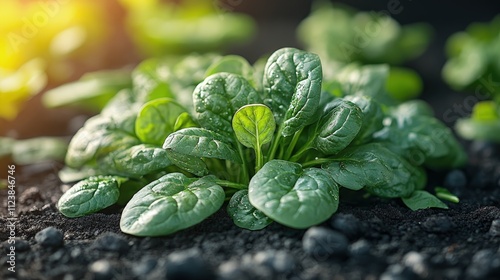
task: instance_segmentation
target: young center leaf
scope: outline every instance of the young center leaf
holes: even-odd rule
[[[261,149],[262,145],[269,143],[273,138],[274,133],[276,126],[272,112],[267,106],[259,104],[252,104],[244,106],[237,111],[233,117],[232,124],[237,140],[246,147],[253,148],[256,154],[256,172],[260,169],[263,163],[263,157]]]
[[[186,111],[183,107],[178,104],[171,99],[167,98],[160,98],[146,103],[141,109],[137,117],[135,124],[135,131],[138,138],[144,143],[153,144],[159,146],[163,144],[167,136],[174,131],[178,116]]]
[[[329,174],[324,170],[316,168],[311,168],[303,169],[300,164],[282,160],[272,160],[265,164],[254,176],[251,180],[249,186],[249,200],[254,207],[261,211],[267,216],[276,221],[287,226],[295,228],[306,228],[324,221],[330,217],[337,209],[339,200],[339,191],[338,186]]]
[[[58,202],[57,206],[60,212],[65,216],[71,218],[84,216],[99,211],[116,203],[120,195],[119,187],[123,179],[111,176],[97,176],[93,177],[90,177],[79,182],[62,195]]]
[[[239,75],[228,73],[218,73],[208,77],[196,87],[193,93],[193,97],[194,107],[197,114],[196,117],[201,126],[207,129],[214,131],[232,139],[233,133],[231,122],[233,116],[236,111],[243,106],[249,104],[260,103],[260,98],[258,94],[246,79]]]
[[[272,109],[276,121],[281,128],[281,134],[284,136],[290,136],[313,121],[315,113],[319,106],[322,80],[322,69],[320,60],[317,55],[296,49],[292,48],[283,48],[273,53],[266,63],[263,82],[265,99],[264,103]]]
[[[250,202],[248,196],[248,190],[240,190],[234,194],[231,198],[227,207],[227,211],[228,215],[232,218],[235,224],[240,227],[251,230],[259,230],[264,228],[268,225],[272,223],[272,219],[268,217],[262,212],[254,207]]]
[[[244,106],[237,111],[234,116],[232,122],[233,129],[239,142],[245,146],[250,148],[257,149],[263,145],[269,143],[272,139],[276,126],[272,112],[267,106],[259,104],[253,104]]]
[[[229,160],[234,162],[241,163],[241,158],[226,137],[213,131],[202,128],[187,128],[174,132],[168,136],[163,145],[163,149],[171,150],[177,153],[198,157],[213,158]]]
[[[124,209],[122,215],[120,222],[120,227],[123,232],[138,236],[157,236],[166,235],[192,226],[202,221],[217,211],[224,204],[225,194],[223,188],[214,182],[215,178],[210,176],[199,178],[189,178],[180,173],[170,173],[149,184],[136,193]]]

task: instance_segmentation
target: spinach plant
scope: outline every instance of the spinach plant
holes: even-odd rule
[[[416,72],[410,69],[395,66],[418,56],[427,48],[433,33],[432,27],[425,23],[417,23],[405,25],[401,25],[389,15],[380,12],[370,11],[358,11],[353,8],[342,5],[333,5],[324,1],[318,1],[314,3],[312,13],[300,23],[297,29],[297,37],[305,45],[307,50],[316,53],[320,56],[325,67],[325,78],[335,75],[337,69],[354,62],[363,64],[386,63],[391,65],[388,78],[380,81],[385,81],[387,90],[395,100],[404,101],[417,97],[422,92],[422,80]]]
[[[489,141],[500,143],[500,103],[500,55],[499,51],[500,45],[500,15],[497,15],[490,23],[471,23],[465,31],[454,34],[447,41],[446,50],[449,58],[442,70],[443,79],[455,90],[474,92],[477,102],[474,106],[470,117],[464,115],[460,110],[446,113],[445,117],[456,121],[456,132],[465,139]]]
[[[253,230],[262,229],[274,221],[293,228],[306,228],[324,221],[337,211],[341,187],[387,198],[401,198],[412,210],[433,207],[447,208],[446,204],[424,189],[426,182],[425,168],[450,168],[460,166],[465,160],[464,152],[447,127],[434,118],[430,109],[425,103],[417,101],[400,103],[387,93],[385,85],[388,74],[388,66],[347,66],[327,81],[323,81],[323,68],[318,55],[293,48],[284,48],[272,53],[263,67],[250,65],[245,59],[235,56],[198,56],[175,61],[165,60],[151,60],[139,65],[133,74],[131,88],[120,91],[100,114],[90,119],[71,141],[66,159],[67,168],[61,173],[66,178],[83,179],[60,198],[58,208],[68,218],[87,215],[116,203],[125,204],[120,223],[122,232],[140,236],[166,235],[199,223],[222,207],[227,201],[227,212],[238,226]],[[192,91],[190,100],[185,95]],[[446,199],[452,195],[441,195]]]

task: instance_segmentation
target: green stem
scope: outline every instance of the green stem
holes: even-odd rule
[[[295,132],[295,133],[290,143],[287,148],[286,152],[283,158],[283,159],[287,160],[290,158],[297,143],[304,128],[301,128],[299,131]]]
[[[263,157],[262,153],[261,148],[259,145],[256,150],[255,148],[256,157],[256,161],[255,172],[257,172],[262,168],[263,164]]]
[[[305,144],[305,145],[301,147],[297,153],[292,156],[289,160],[293,162],[297,162],[303,155],[306,152],[310,149],[311,149],[311,144],[313,143],[314,139],[315,138],[310,138]]]
[[[274,137],[268,156],[268,161],[274,159],[280,141],[279,141],[282,136],[281,135],[283,127],[281,124],[276,134],[276,137]]]
[[[238,151],[242,160],[242,166],[243,164],[242,173],[243,171],[241,181],[246,183],[249,182],[249,177],[248,164],[247,157],[246,157],[241,143],[237,142],[237,145]]]
[[[243,189],[247,189],[248,187],[248,186],[243,184],[232,182],[230,181],[217,179],[216,181],[215,179],[215,183],[221,186],[227,187],[240,190]]]

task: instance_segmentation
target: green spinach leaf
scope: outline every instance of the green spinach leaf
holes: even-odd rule
[[[409,197],[402,197],[402,200],[407,207],[414,211],[422,209],[433,208],[439,208],[448,209],[448,206],[436,197],[428,192],[426,191],[421,190],[413,192]]]
[[[258,94],[248,81],[241,76],[229,73],[219,73],[208,77],[196,87],[193,96],[193,100],[195,108],[197,120],[202,127],[214,131],[232,139],[234,138],[231,122],[234,114],[238,109],[245,105],[249,104],[260,103],[260,98]]]
[[[267,62],[263,81],[265,98],[264,103],[272,109],[276,121],[281,128],[280,131],[283,136],[289,136],[300,130],[312,121],[319,106],[322,77],[322,71],[320,59],[317,55],[291,48],[283,48],[273,53]]]
[[[404,159],[391,151],[379,143],[371,143],[363,145],[349,148],[336,155],[332,162],[323,165],[322,168],[329,172],[333,179],[341,186],[354,190],[359,190],[364,188],[369,192],[384,197],[400,197],[410,195],[414,190],[423,188],[426,179],[424,171],[410,164]]]
[[[223,188],[214,183],[214,177],[189,178],[182,174],[178,173],[170,173],[147,185],[134,195],[123,211],[120,223],[120,227],[123,232],[139,236],[155,236],[166,235],[189,227],[195,225],[214,213],[222,206],[225,197]]]
[[[247,147],[255,149],[256,155],[256,171],[261,168],[263,161],[263,155],[261,149],[262,145],[266,144],[272,141],[276,126],[272,112],[267,106],[259,104],[252,104],[244,106],[237,111],[233,117],[232,124],[236,137],[240,143]]]
[[[335,154],[347,147],[358,134],[362,126],[363,116],[360,108],[351,102],[340,99],[336,99],[336,100],[328,104],[326,111],[322,118],[318,121],[316,129],[313,147],[327,155]]]
[[[201,128],[187,128],[175,132],[169,135],[166,139],[163,146],[164,149],[171,150],[177,153],[198,157],[215,158],[229,160],[234,162],[241,163],[242,161],[237,151],[233,148],[232,143],[228,142],[226,137],[213,131]]]
[[[98,160],[99,169],[104,170],[109,174],[138,178],[156,171],[162,170],[171,165],[167,152],[163,149],[149,144],[138,144],[140,145],[135,145],[129,148],[121,149],[112,152],[103,157]]]
[[[249,199],[252,205],[261,211],[267,216],[280,223],[295,228],[306,228],[324,221],[330,217],[338,208],[339,193],[338,186],[329,174],[324,170],[313,168],[302,169],[301,165],[296,163],[280,160],[272,160],[265,164],[254,176],[251,180],[249,186]]]
[[[60,212],[64,215],[71,218],[84,216],[101,210],[115,204],[119,197],[120,193],[119,189],[120,185],[124,180],[120,178],[111,176],[98,176],[88,178],[77,183],[61,196],[57,205]]]
[[[272,219],[268,217],[262,212],[258,210],[250,203],[247,190],[241,190],[232,195],[232,196],[227,207],[228,214],[233,220],[236,225],[243,228],[251,230],[259,230],[264,228],[272,223]]]
[[[154,144],[160,146],[163,144],[167,136],[175,130],[175,125],[180,114],[185,113],[185,109],[171,99],[167,98],[160,98],[146,103],[141,109],[137,117],[135,124],[135,131],[137,136],[143,143]]]

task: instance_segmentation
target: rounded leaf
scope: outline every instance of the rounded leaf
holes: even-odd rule
[[[79,182],[62,195],[58,202],[58,209],[63,215],[71,218],[84,216],[99,211],[116,203],[120,195],[119,188],[120,183],[115,177],[109,176],[98,176],[94,177],[90,177]]]
[[[215,158],[228,160],[239,163],[241,162],[241,158],[226,137],[213,131],[201,128],[187,128],[175,132],[169,135],[163,144],[163,148],[169,150],[182,154],[198,157]]]
[[[120,227],[123,232],[138,236],[158,236],[170,234],[194,225],[202,221],[217,211],[223,204],[225,197],[224,190],[212,180],[212,177],[194,178],[189,178],[180,173],[170,173],[149,184],[136,193],[124,209],[122,215],[120,222]]]
[[[179,115],[185,112],[185,109],[169,98],[160,98],[146,103],[141,109],[137,117],[135,124],[135,129],[137,137],[144,143],[159,145],[162,145],[168,135],[175,131],[175,124]]]
[[[358,134],[362,126],[363,120],[363,116],[360,108],[352,102],[340,99],[338,99],[327,105],[327,110],[324,116],[319,121],[317,131],[317,135],[313,145],[314,148],[328,155],[335,154],[339,152],[348,146]]]
[[[234,116],[232,122],[233,129],[239,142],[247,147],[256,149],[267,143],[271,142],[276,125],[272,112],[267,106],[260,104],[253,104],[244,106],[237,111]]]
[[[241,190],[232,195],[227,208],[227,212],[237,226],[247,229],[252,230],[259,230],[264,228],[268,225],[272,223],[272,219],[268,217],[262,212],[254,207],[250,202],[248,196],[248,190]]]
[[[231,124],[232,117],[237,110],[243,106],[248,104],[259,103],[260,99],[259,95],[247,80],[241,76],[229,73],[218,73],[208,77],[196,87],[193,93],[193,100],[195,108],[197,120],[202,127],[219,133],[229,137],[233,137],[233,132]]]
[[[273,53],[268,60],[265,66],[263,84],[264,88],[264,93],[266,97],[265,102],[272,110],[278,123],[283,125],[282,136],[290,136],[313,121],[316,112],[319,106],[322,81],[322,70],[320,58],[315,54],[293,48],[283,48]]]
[[[249,200],[254,207],[261,211],[267,216],[280,223],[293,228],[306,228],[321,223],[330,217],[338,209],[339,193],[338,186],[328,173],[324,170],[313,168],[302,169],[300,164],[282,160],[272,160],[264,165],[254,176],[251,180],[249,186]]]

